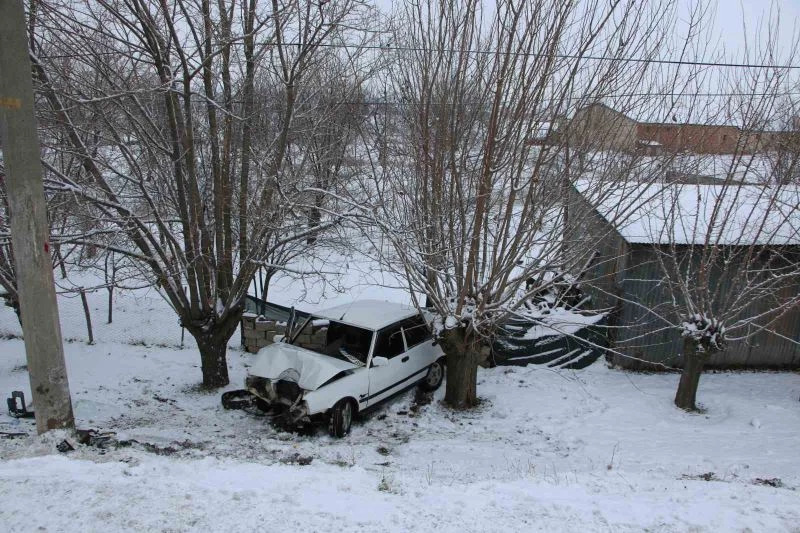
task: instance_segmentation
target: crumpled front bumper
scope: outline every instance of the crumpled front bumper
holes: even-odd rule
[[[269,408],[267,415],[274,419],[290,425],[296,425],[310,422],[309,412],[307,403],[303,399],[302,391],[295,400],[279,395],[276,390],[275,385],[270,379],[252,375],[245,378],[245,388],[250,392],[268,404]]]

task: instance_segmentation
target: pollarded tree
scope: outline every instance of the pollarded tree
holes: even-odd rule
[[[63,0],[39,4],[32,54],[37,87],[52,124],[58,124],[67,140],[62,149],[80,159],[80,174],[58,174],[59,185],[92,206],[99,227],[113,227],[120,238],[108,248],[136,259],[152,273],[160,290],[200,348],[204,385],[215,387],[229,383],[225,348],[240,319],[247,289],[269,249],[268,242],[304,240],[309,230],[298,223],[296,213],[304,209],[302,189],[287,182],[286,161],[297,104],[321,46],[339,42],[363,28],[370,7],[360,0],[327,1],[251,0],[154,2],[106,0],[79,2]],[[280,105],[256,99],[257,80],[269,77],[279,89]],[[255,130],[261,116],[276,108],[281,110],[268,131]],[[90,134],[100,137],[99,149],[92,149],[86,139]]]
[[[437,316],[438,335],[447,355],[448,376],[445,401],[456,408],[476,405],[476,377],[480,351],[497,326],[511,315],[524,313],[526,300],[546,289],[553,279],[546,270],[579,270],[595,252],[588,248],[566,256],[562,247],[565,210],[560,207],[566,179],[572,167],[587,159],[563,157],[570,147],[571,135],[554,136],[557,121],[590,103],[597,103],[609,96],[641,91],[651,71],[646,59],[657,57],[671,32],[675,6],[671,3],[651,5],[628,1],[568,3],[544,0],[502,1],[491,7],[475,0],[444,2],[428,0],[406,5],[397,22],[397,59],[392,78],[401,114],[403,142],[398,142],[392,168],[381,168],[363,187],[366,199],[352,206],[380,228],[389,246],[375,245],[386,266],[406,278],[415,297],[423,295]],[[634,156],[611,153],[592,159],[597,191],[602,193],[620,174],[634,170]],[[630,50],[636,50],[637,61],[628,61]]]
[[[800,303],[800,193],[796,186],[741,183],[728,177],[720,185],[700,184],[674,184],[660,195],[650,217],[663,244],[656,248],[656,256],[663,275],[659,285],[667,289],[672,304],[663,317],[673,327],[678,328],[683,338],[683,370],[675,399],[676,406],[689,410],[696,410],[696,395],[703,367],[713,355],[726,350],[730,343],[742,342],[764,333],[776,334],[772,340],[792,343],[782,319]]]
[[[800,189],[786,176],[800,165],[800,152],[791,149],[791,143],[777,142],[767,131],[786,118],[782,95],[797,83],[790,69],[768,66],[743,68],[720,78],[721,93],[731,94],[708,119],[707,137],[692,140],[695,146],[715,146],[714,124],[737,125],[741,133],[731,154],[686,155],[677,159],[690,171],[676,172],[690,179],[678,179],[651,199],[649,215],[643,226],[652,235],[661,276],[659,285],[666,289],[670,302],[668,311],[661,316],[669,327],[678,328],[683,338],[683,370],[674,403],[682,409],[695,410],[698,385],[704,366],[714,354],[724,363],[724,354],[731,344],[748,342],[755,337],[770,337],[770,343],[798,344],[792,337],[793,325],[786,325],[785,317],[800,304]],[[755,49],[756,59],[750,63],[768,65],[782,55],[775,42],[768,38]],[[778,63],[792,64],[795,58],[794,47]],[[698,179],[698,174],[714,174],[714,180]],[[781,164],[775,164],[776,154]]]

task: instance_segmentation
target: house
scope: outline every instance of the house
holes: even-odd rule
[[[709,124],[641,122],[604,104],[598,102],[579,108],[570,119],[562,118],[557,121],[556,128],[545,138],[539,136],[531,140],[531,144],[564,144],[581,151],[606,151],[610,150],[649,156],[684,153],[707,155],[751,154],[786,144],[787,134],[780,132],[764,132],[746,131],[734,125]]]
[[[728,258],[737,261],[737,252],[757,251],[760,264],[768,260],[768,253],[780,252],[782,258],[791,266],[800,260],[800,187],[784,187],[778,195],[759,185],[736,185],[736,195],[722,185],[697,183],[669,183],[649,184],[625,182],[613,190],[598,191],[585,181],[577,181],[570,191],[565,238],[567,249],[599,250],[599,257],[585,277],[583,290],[593,297],[593,307],[611,309],[609,333],[614,350],[624,355],[611,354],[610,359],[619,366],[636,370],[681,365],[682,340],[678,329],[669,325],[678,322],[672,300],[674,294],[665,282],[663,258],[673,253],[681,262],[683,275],[695,273],[699,267],[697,248],[709,242],[723,250]],[[800,368],[800,308],[795,307],[771,324],[774,333],[752,326],[738,333],[749,335],[749,341],[731,342],[726,351],[713,355],[708,366],[723,368]],[[722,291],[737,290],[733,279],[742,269],[712,265],[714,287]],[[768,313],[773,309],[770,301],[753,299],[740,316]],[[800,280],[795,279],[792,285],[780,289],[783,298],[800,295]],[[709,222],[720,212],[729,217],[723,227]],[[723,208],[714,214],[715,204]]]
[[[602,103],[594,103],[578,110],[567,125],[566,134],[571,145],[597,151],[612,150],[627,152],[635,152],[637,137],[637,122],[626,115]]]
[[[637,123],[637,139],[643,142],[657,143],[663,147],[663,151],[667,153],[678,153],[687,152],[697,154],[721,154],[750,153],[752,149],[739,127],[728,125],[700,124],[670,123]]]
[[[562,119],[555,132],[551,133],[552,143],[557,144],[564,144],[585,151],[601,151],[612,150],[632,153],[636,150],[637,142],[637,122],[626,115],[602,103],[594,103],[577,110],[570,120]]]

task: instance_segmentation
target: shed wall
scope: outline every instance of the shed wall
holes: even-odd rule
[[[682,341],[679,331],[667,323],[677,321],[671,302],[672,295],[668,287],[661,283],[663,273],[655,258],[655,248],[648,245],[631,245],[628,264],[621,280],[623,300],[618,325],[620,326],[615,339],[616,350],[639,359],[676,367],[682,364]],[[731,341],[725,351],[712,356],[707,366],[719,368],[800,368],[800,311],[796,308],[787,313],[772,326],[777,334],[765,331],[755,332],[752,325],[746,336],[752,335],[747,341]],[[752,302],[742,316],[754,316],[771,311],[771,303],[762,300]],[[614,363],[627,368],[642,369],[650,367],[646,363],[614,354],[612,358]],[[735,290],[729,276],[723,275],[718,281],[722,292]],[[784,289],[797,292],[800,286]]]
[[[612,309],[609,321],[609,334],[614,350],[625,355],[611,354],[610,359],[617,365],[632,369],[658,369],[664,366],[677,367],[682,365],[682,341],[679,331],[668,324],[677,322],[673,315],[672,294],[667,286],[661,283],[664,276],[662,269],[656,258],[656,247],[648,244],[629,244],[598,214],[578,192],[571,188],[565,237],[566,246],[579,250],[598,250],[601,254],[582,282],[583,290],[592,296],[593,309]],[[794,307],[771,326],[778,334],[766,331],[754,332],[752,326],[746,341],[731,341],[725,351],[712,356],[708,366],[719,368],[800,368],[800,309]],[[746,311],[748,317],[771,310],[771,302],[753,301]],[[729,278],[720,279],[722,291],[735,290]],[[796,293],[800,292],[799,284],[784,290]]]

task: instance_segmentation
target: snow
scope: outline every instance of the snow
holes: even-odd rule
[[[793,186],[771,187],[755,185],[644,184],[625,182],[616,184],[614,189],[602,192],[602,198],[598,198],[591,181],[579,180],[575,186],[595,207],[600,215],[613,226],[626,241],[631,243],[680,244],[704,244],[708,238],[711,243],[726,245],[772,244],[777,245],[800,245],[800,187]]]
[[[724,349],[725,341],[725,326],[713,317],[709,317],[704,314],[695,313],[694,315],[684,317],[681,325],[682,337],[690,338],[696,345],[699,352],[704,352],[707,350],[718,351]]]
[[[698,397],[705,414],[687,414],[671,404],[678,376],[674,374],[628,374],[598,364],[581,371],[556,371],[540,367],[480,369],[478,391],[484,403],[472,412],[452,412],[439,403],[445,390],[439,389],[432,403],[412,411],[413,393],[405,394],[356,425],[348,438],[334,441],[321,430],[311,436],[279,432],[257,417],[219,407],[219,393],[198,390],[198,355],[191,350],[103,343],[92,346],[73,343],[65,345],[78,426],[116,432],[119,439],[131,439],[158,447],[160,455],[140,445],[105,450],[79,445],[74,452],[59,455],[54,446],[64,435],[33,436],[33,423],[0,415],[0,431],[21,431],[31,436],[0,440],[0,516],[4,531],[109,531],[269,530],[289,526],[296,530],[387,531],[645,531],[792,531],[800,521],[800,464],[796,461],[800,437],[800,375],[793,373],[725,373],[704,375]],[[28,390],[22,341],[0,340],[0,391]],[[254,356],[230,349],[231,383],[240,384]],[[780,477],[781,488],[755,483]]]
[[[562,307],[559,307],[548,310],[547,314],[541,313],[525,313],[526,318],[531,318],[539,323],[525,331],[524,339],[535,339],[547,336],[558,335],[570,335],[587,326],[596,324],[602,320],[605,316],[604,314],[582,314]]]
[[[304,311],[314,312],[339,305],[345,305],[357,300],[380,300],[412,305],[407,282],[400,280],[380,264],[371,244],[355,233],[346,235],[353,244],[354,251],[350,254],[343,254],[337,251],[332,251],[328,253],[318,252],[316,258],[299,257],[295,266],[298,271],[334,272],[336,275],[318,276],[299,276],[287,271],[278,273],[269,286],[268,301],[289,307],[295,307]]]
[[[314,315],[368,329],[377,330],[396,322],[419,314],[418,310],[410,306],[392,302],[364,299],[366,300],[355,300],[350,303],[315,312]]]
[[[153,288],[130,290],[115,289],[112,306],[114,319],[111,324],[107,324],[108,294],[105,288],[94,288],[104,284],[102,273],[98,276],[89,272],[72,272],[69,280],[62,280],[56,271],[56,280],[62,336],[67,342],[84,342],[88,340],[86,321],[80,297],[76,292],[71,292],[77,287],[83,286],[87,288],[86,295],[90,310],[94,338],[99,342],[115,342],[136,345],[152,345],[194,348],[196,345],[192,336],[182,330],[177,315],[161,295]],[[19,337],[22,333],[19,322],[12,309],[0,303],[0,337]]]
[[[200,389],[199,355],[191,345],[139,341],[159,338],[158,324],[169,324],[170,335],[180,331],[167,305],[159,302],[157,294],[141,292],[119,294],[113,325],[95,322],[96,345],[70,341],[64,345],[77,426],[111,432],[129,446],[105,449],[75,444],[76,450],[62,455],[54,447],[68,434],[58,432],[36,437],[33,421],[13,419],[0,411],[0,432],[25,434],[18,438],[0,438],[0,523],[4,532],[51,531],[221,531],[292,530],[493,532],[524,531],[795,531],[800,521],[800,463],[796,460],[800,442],[800,373],[707,373],[702,377],[698,397],[703,413],[688,414],[672,405],[679,375],[627,373],[607,368],[602,361],[583,370],[559,370],[537,366],[478,369],[480,407],[471,411],[452,411],[441,405],[444,385],[428,405],[416,404],[413,392],[406,393],[355,424],[351,435],[335,441],[321,428],[313,435],[288,434],[245,412],[222,410],[219,392]],[[0,400],[18,389],[30,396],[23,341],[0,339]],[[229,349],[230,390],[239,388],[258,356],[240,351],[236,334]],[[85,328],[77,299],[60,298],[65,337],[76,336]],[[103,291],[96,293],[93,310],[105,310]],[[556,330],[567,327],[577,319],[570,315]],[[342,302],[347,294],[334,292],[331,297]],[[78,314],[75,323],[69,322],[73,308]],[[325,305],[325,294],[319,293],[318,305]]]

